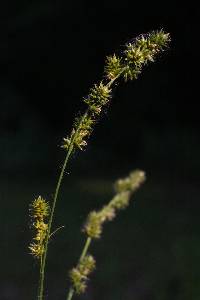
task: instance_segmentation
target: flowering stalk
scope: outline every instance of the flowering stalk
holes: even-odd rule
[[[129,174],[128,178],[118,180],[115,184],[115,189],[116,193],[112,200],[99,211],[94,211],[89,214],[85,224],[83,230],[87,236],[87,238],[80,258],[76,268],[73,268],[70,273],[71,286],[67,296],[67,300],[71,300],[74,294],[80,294],[85,292],[87,286],[88,276],[91,272],[88,272],[87,275],[81,272],[81,267],[84,261],[90,258],[94,263],[94,258],[87,254],[89,247],[93,239],[99,239],[101,236],[103,225],[105,222],[113,220],[116,216],[117,212],[121,210],[126,208],[129,204],[132,195],[141,185],[145,180],[145,172],[137,170]],[[91,271],[95,268],[93,267]]]
[[[112,97],[112,91],[111,87],[116,80],[121,77],[126,81],[136,79],[141,72],[143,67],[149,62],[152,62],[157,54],[166,48],[170,39],[169,35],[162,30],[158,31],[154,31],[146,35],[141,35],[132,42],[127,44],[120,58],[115,55],[107,57],[104,73],[104,79],[99,84],[95,84],[90,90],[89,94],[86,98],[82,99],[87,106],[85,113],[81,117],[76,119],[70,135],[65,138],[62,146],[66,151],[66,156],[58,180],[54,196],[47,230],[44,243],[44,250],[41,261],[41,267],[38,300],[44,300],[44,278],[45,270],[49,239],[51,235],[51,228],[53,220],[56,204],[60,189],[65,170],[72,153],[77,149],[83,150],[87,146],[87,141],[92,132],[93,128],[103,109],[110,101]]]

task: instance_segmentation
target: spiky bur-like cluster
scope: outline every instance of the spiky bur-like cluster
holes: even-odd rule
[[[36,258],[41,258],[44,252],[44,244],[48,228],[48,223],[46,223],[46,221],[48,217],[50,212],[50,208],[48,202],[40,196],[34,200],[30,207],[31,216],[32,220],[32,228],[33,226],[35,232],[35,236],[33,238],[33,242],[30,244],[29,249],[31,250],[31,254]]]
[[[87,255],[82,259],[81,259],[76,268],[73,268],[70,272],[70,278],[75,291],[78,294],[84,293],[86,289],[87,285],[88,277],[94,269],[95,267],[95,261],[92,255]]]
[[[129,203],[131,196],[140,186],[144,182],[145,178],[145,172],[137,170],[129,174],[128,178],[118,180],[115,185],[116,194],[110,202],[99,211],[94,211],[90,213],[84,226],[84,231],[89,238],[95,239],[100,238],[103,229],[103,225],[106,221],[110,221],[114,219],[116,215],[117,211],[121,210],[127,207]]]
[[[83,229],[87,236],[87,238],[81,257],[77,266],[70,271],[70,278],[72,286],[69,292],[67,299],[71,299],[74,292],[78,294],[85,292],[86,286],[87,286],[88,276],[93,270],[95,266],[95,261],[92,256],[87,254],[88,249],[92,239],[96,239],[100,238],[103,228],[103,224],[107,221],[113,220],[119,210],[121,210],[127,207],[129,203],[131,196],[140,186],[145,180],[145,174],[142,170],[137,170],[130,173],[130,175],[126,178],[118,180],[115,184],[115,191],[116,193],[112,200],[99,211],[94,211],[89,214]]]
[[[130,80],[137,79],[142,70],[142,68],[150,62],[153,62],[156,56],[168,46],[170,40],[170,36],[162,30],[158,31],[153,31],[148,34],[139,36],[132,42],[127,43],[121,57],[117,57],[115,54],[112,56],[107,57],[107,63],[105,67],[105,73],[107,78],[112,80],[113,79],[120,75],[122,75],[125,81]]]
[[[162,30],[157,31],[153,31],[148,34],[139,36],[132,42],[128,43],[125,47],[125,49],[120,56],[113,55],[107,57],[104,71],[105,75],[104,80],[99,83],[94,85],[90,90],[89,94],[83,100],[87,107],[85,114],[76,120],[70,136],[64,139],[63,148],[71,151],[78,148],[82,151],[87,144],[87,140],[91,133],[94,125],[96,121],[103,109],[110,101],[112,97],[112,91],[111,87],[114,81],[121,77],[126,81],[136,79],[141,72],[143,67],[149,62],[153,62],[156,56],[168,46],[170,40],[170,36]]]

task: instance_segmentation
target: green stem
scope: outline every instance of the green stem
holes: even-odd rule
[[[86,241],[80,257],[79,262],[83,260],[85,257],[87,253],[87,252],[92,240],[91,237],[87,237],[87,240]]]
[[[71,300],[74,294],[74,289],[71,287],[68,294],[67,300]]]
[[[79,259],[79,262],[83,260],[87,254],[88,250],[92,240],[91,237],[88,237],[83,248],[81,255]],[[74,288],[72,287],[70,287],[69,292],[67,296],[67,300],[71,300],[74,294]]]
[[[43,256],[41,256],[40,261],[40,269],[39,273],[40,271],[40,276],[39,281],[40,279],[39,283],[38,290],[38,300],[39,298],[40,291],[41,279],[42,268],[43,262]]]
[[[46,241],[45,239],[44,252],[42,261],[42,265],[40,271],[39,289],[38,300],[42,300],[43,299],[44,285],[44,274],[45,270],[47,253],[48,249],[48,244],[50,236],[51,229],[54,213],[57,199],[61,184],[64,174],[65,169],[70,156],[73,149],[73,144],[72,147],[70,147],[68,151],[62,168],[59,178],[56,188],[56,192],[55,193],[50,216],[47,234]]]

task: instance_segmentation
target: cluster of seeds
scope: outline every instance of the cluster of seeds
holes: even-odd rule
[[[92,255],[86,255],[79,263],[76,268],[73,268],[70,272],[70,278],[75,291],[78,294],[84,293],[87,286],[88,277],[95,267],[95,261]]]
[[[33,242],[30,244],[29,249],[31,250],[31,254],[36,258],[41,258],[44,252],[44,244],[48,228],[48,223],[45,222],[48,217],[50,212],[50,208],[48,202],[45,200],[40,196],[34,200],[30,207],[32,222],[32,228],[33,226],[35,232],[35,236],[33,238]]]

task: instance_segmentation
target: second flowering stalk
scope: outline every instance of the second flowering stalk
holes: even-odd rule
[[[115,184],[115,195],[110,202],[98,211],[93,211],[89,214],[85,224],[83,230],[87,237],[84,247],[77,266],[70,271],[71,288],[70,289],[67,296],[67,300],[71,300],[74,294],[80,294],[85,292],[87,286],[88,276],[94,270],[95,264],[94,257],[87,253],[92,240],[100,238],[102,233],[104,223],[113,220],[116,216],[119,211],[125,209],[129,204],[132,194],[142,185],[145,180],[145,174],[142,170],[137,170],[130,173],[128,177],[118,180]]]

